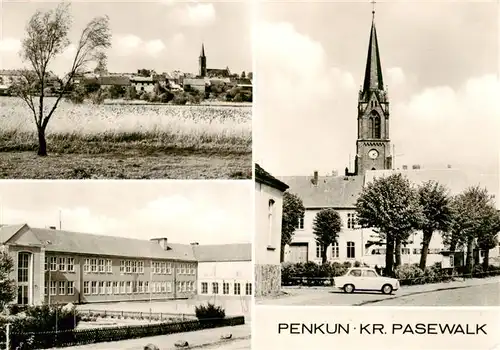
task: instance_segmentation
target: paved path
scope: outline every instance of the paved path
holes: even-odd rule
[[[397,302],[401,297],[429,293],[438,292],[442,290],[449,290],[451,294],[453,290],[466,289],[478,286],[491,285],[491,290],[500,293],[500,276],[490,278],[461,280],[452,282],[410,286],[404,286],[392,295],[384,295],[377,292],[371,293],[357,292],[350,294],[343,293],[342,291],[329,287],[286,287],[282,289],[288,294],[280,298],[260,299],[256,300],[257,305],[335,305],[339,306],[368,305],[366,304],[382,305],[380,301],[389,300],[393,300],[394,305],[399,305]],[[478,302],[477,306],[484,305],[485,299],[489,306],[500,306],[498,299],[488,297],[484,299],[473,300],[469,298],[469,303],[475,306],[474,302]],[[462,302],[456,301],[458,303],[449,305],[463,306]]]
[[[209,349],[213,347],[217,349],[245,349],[240,347],[233,348],[234,344],[241,346],[241,340],[250,340],[251,328],[250,324],[246,324],[239,326],[217,328],[197,331],[136,339],[127,340],[115,342],[101,343],[72,347],[69,349],[80,350],[143,350],[144,346],[150,343],[157,345],[160,350],[180,349],[175,347],[175,341],[184,340],[188,342],[191,348],[200,348]],[[232,340],[226,340],[222,341],[220,338],[222,334],[232,333]]]

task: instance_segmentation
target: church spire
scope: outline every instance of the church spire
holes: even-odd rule
[[[375,13],[375,9],[373,7],[372,14],[372,23],[369,44],[366,66],[365,73],[363,88],[363,95],[365,95],[368,91],[373,90],[382,90],[384,89],[382,73],[379,50],[374,17]]]
[[[200,52],[200,57],[205,57],[204,43],[202,43],[201,54]]]

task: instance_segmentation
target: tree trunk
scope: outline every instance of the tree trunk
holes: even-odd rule
[[[42,125],[42,127],[39,126],[37,127],[38,131],[38,139],[39,141],[38,156],[47,156],[47,147],[45,133],[45,129]]]
[[[422,251],[421,252],[420,263],[419,265],[421,270],[425,270],[426,266],[428,251],[433,232],[428,230],[424,230],[423,233]]]
[[[393,271],[394,253],[394,242],[392,238],[388,237],[387,236],[386,243],[386,253],[385,270],[384,275],[390,277],[394,276],[393,275]]]
[[[485,250],[484,251],[483,268],[484,272],[487,272],[489,267],[489,249],[487,249]]]
[[[285,250],[285,245],[281,245],[280,250],[280,262],[284,262]]]
[[[467,246],[466,265],[466,273],[471,274],[472,274],[473,264],[473,247],[474,243],[473,239],[468,239]]]
[[[322,260],[322,265],[324,265],[327,261],[327,247],[323,246],[322,253],[321,252]]]
[[[402,255],[402,243],[400,238],[396,238],[395,251],[395,267],[401,266],[402,262],[401,253]]]

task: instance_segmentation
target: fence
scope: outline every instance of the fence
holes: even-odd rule
[[[196,314],[185,314],[157,312],[144,312],[124,311],[102,310],[83,309],[78,311],[84,321],[86,317],[94,317],[126,319],[140,319],[161,321],[173,319],[183,321],[190,320],[196,318]]]
[[[434,275],[424,275],[412,278],[399,279],[400,285],[413,285],[444,282],[451,281],[458,278],[482,278],[496,276],[500,275],[500,271],[496,270],[483,272],[478,271],[464,274],[451,274],[451,269],[450,272]],[[288,276],[282,281],[282,285],[287,286],[324,286],[333,285],[335,277],[326,277],[292,276]]]
[[[241,325],[245,323],[244,316],[228,317],[221,319],[213,319],[191,320],[182,322],[168,323],[163,323],[140,325],[102,328],[79,330],[55,331],[39,333],[11,333],[10,338],[10,350],[18,348],[23,349],[46,349],[56,347],[61,347],[81,345],[102,342],[108,342],[162,335],[193,331],[212,328]]]

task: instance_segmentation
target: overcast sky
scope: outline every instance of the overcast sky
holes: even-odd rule
[[[180,70],[187,72],[198,72],[198,59],[201,49],[202,42],[204,42],[208,68],[224,68],[228,66],[232,72],[252,71],[251,44],[251,8],[248,2],[178,2],[171,0],[160,0],[153,2],[94,1],[72,1],[71,8],[73,22],[70,38],[74,44],[87,23],[96,16],[109,15],[113,44],[109,52],[108,70],[112,72],[134,72],[140,68],[154,69],[158,72]],[[57,7],[57,2],[1,0],[0,31],[0,67],[5,69],[22,67],[18,54],[26,23],[37,9],[45,10]],[[74,53],[71,47],[53,64],[52,68],[58,75],[70,68],[70,58]]]
[[[156,237],[167,237],[171,243],[186,243],[197,242],[204,244],[248,243],[252,241],[253,214],[252,187],[249,181],[199,181],[40,181],[0,181],[0,211],[3,224],[16,224],[27,223],[35,227],[59,226],[59,209],[62,214],[62,230],[144,239]]]
[[[498,130],[500,86],[497,75],[499,60],[498,2],[460,2],[401,1],[377,3],[375,19],[385,84],[388,88],[390,103],[390,138],[396,149],[396,166],[418,164],[428,168],[444,167],[449,164],[455,167],[473,167],[485,172],[498,172]],[[323,175],[336,169],[343,173],[351,158],[351,171],[354,163],[357,120],[357,96],[364,74],[372,15],[372,4],[364,2],[262,3],[257,10],[258,21],[255,27],[256,90],[254,121],[255,160],[274,175],[312,175],[316,169]]]

